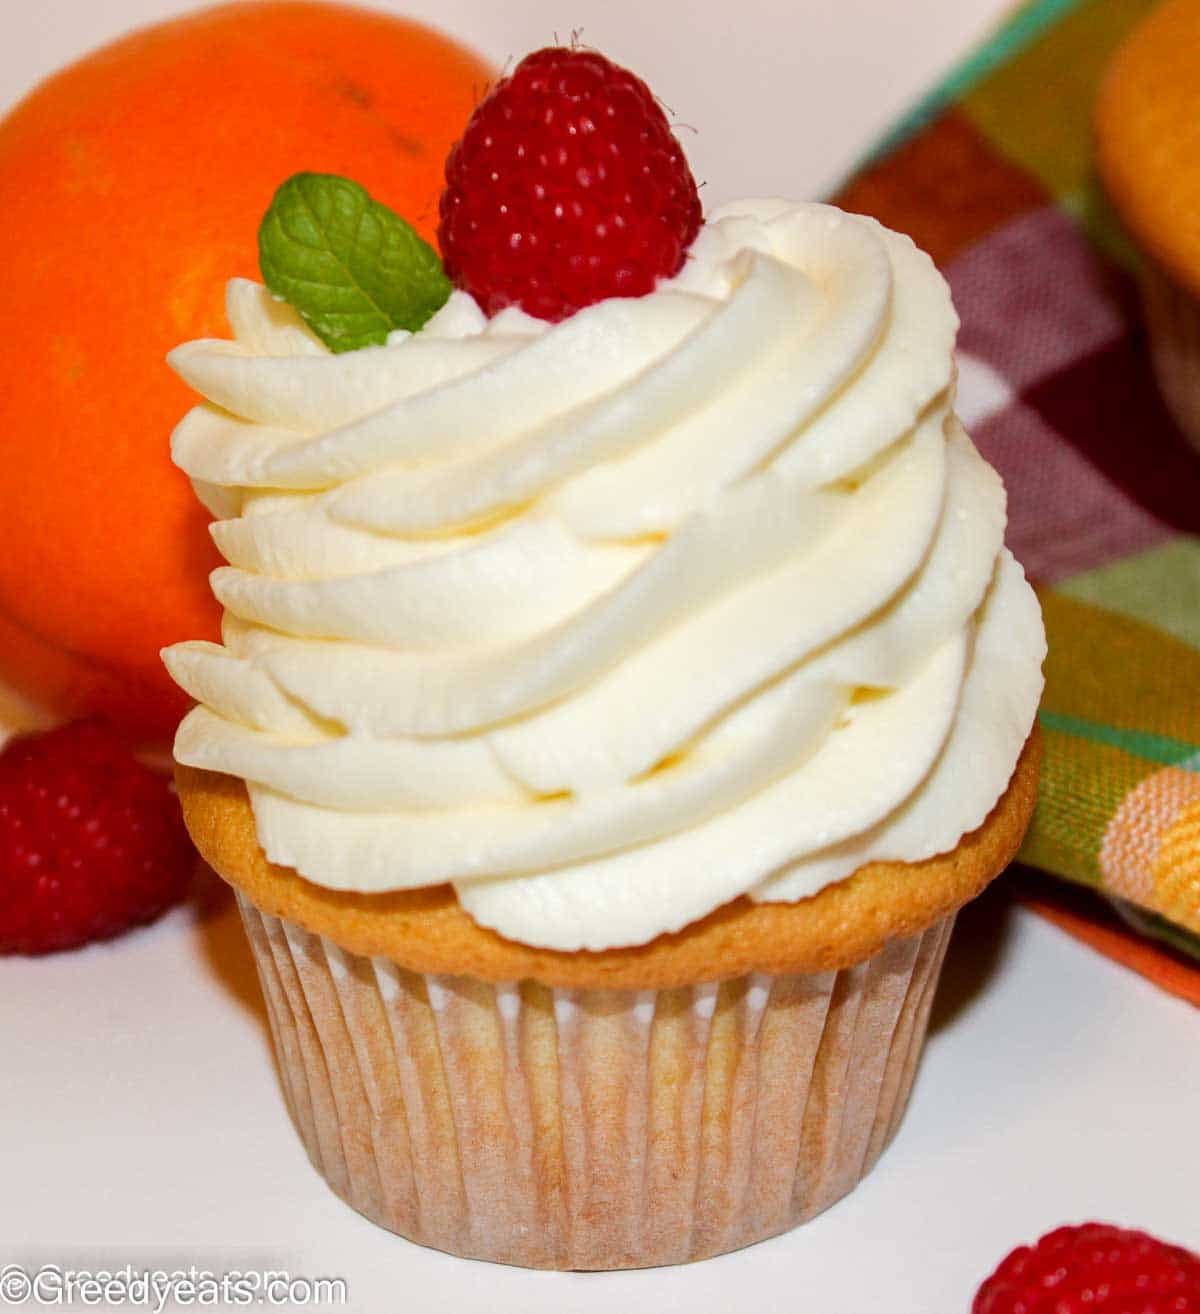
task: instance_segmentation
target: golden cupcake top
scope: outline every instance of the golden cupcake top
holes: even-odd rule
[[[305,879],[295,870],[272,863],[261,848],[245,784],[233,776],[181,766],[175,772],[188,828],[207,863],[261,911],[282,918],[357,954],[383,957],[411,971],[469,976],[486,981],[535,981],[554,988],[667,989],[695,982],[727,979],[750,972],[807,973],[837,970],[871,958],[890,940],[918,935],[977,895],[1013,859],[1034,809],[1042,748],[1036,727],[1026,744],[1009,785],[985,821],[950,851],[915,862],[867,862],[851,875],[798,902],[756,902],[743,897],[725,904],[679,931],[663,934],[644,944],[593,951],[567,952],[522,944],[479,924],[466,912],[449,884],[372,894],[328,889]]]

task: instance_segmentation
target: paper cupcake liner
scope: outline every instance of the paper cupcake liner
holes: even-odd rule
[[[1178,425],[1192,444],[1200,450],[1200,299],[1148,259],[1141,272],[1142,303],[1149,333],[1151,358],[1161,394]]]
[[[309,1156],[336,1192],[368,1218],[414,1241],[455,1254],[538,1268],[609,1269],[679,1263],[725,1252],[779,1233],[819,1213],[851,1190],[872,1166],[895,1131],[909,1093],[953,916],[849,969],[813,975],[749,975],[725,982],[654,991],[563,989],[413,973],[385,959],[359,956],[257,909],[238,895],[264,992],[286,1099]]]

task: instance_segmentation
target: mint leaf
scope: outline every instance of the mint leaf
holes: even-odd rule
[[[418,330],[446,301],[452,289],[436,253],[403,218],[373,199],[358,183],[333,175],[298,172],[280,186],[260,224],[258,236],[261,273],[269,290],[289,302],[324,343],[335,353],[383,343],[394,329]]]

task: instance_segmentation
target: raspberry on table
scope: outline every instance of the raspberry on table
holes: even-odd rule
[[[195,857],[170,780],[140,763],[113,729],[98,721],[84,720],[45,733],[14,738],[0,753],[0,953],[39,954],[78,946],[153,919],[183,894],[192,875]]]
[[[702,219],[696,183],[661,107],[643,81],[596,52],[580,48],[548,47],[530,54],[480,102],[447,160],[438,236],[446,270],[454,283],[472,294],[489,316],[512,304],[544,320],[557,321],[608,297],[636,297],[652,291],[657,281],[678,272]]]
[[[979,1289],[972,1306],[972,1314],[1200,1314],[1200,1257],[1187,1250],[1164,1242],[1145,1233],[1094,1222],[1054,1229],[1031,1246],[1020,1246],[1009,1254]]]

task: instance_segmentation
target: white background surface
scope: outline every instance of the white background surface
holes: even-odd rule
[[[991,894],[967,911],[953,946],[912,1105],[898,1137],[871,1177],[841,1205],[793,1234],[697,1266],[628,1274],[530,1274],[429,1253],[373,1227],[332,1196],[309,1166],[281,1104],[251,961],[230,903],[218,897],[114,943],[40,961],[0,960],[0,1262],[52,1262],[78,1267],[286,1268],[296,1275],[345,1277],[353,1310],[376,1314],[577,1314],[655,1309],[690,1314],[966,1314],[976,1285],[1011,1246],[1062,1222],[1100,1216],[1198,1245],[1196,1108],[1200,1077],[1197,1013]],[[582,26],[585,39],[635,68],[697,133],[684,139],[708,204],[752,193],[816,194],[833,183],[874,136],[965,49],[1003,8],[999,0],[691,0],[409,0],[405,12],[437,21],[499,62]],[[47,71],[130,25],[191,7],[165,0],[5,0],[0,3],[0,106],[7,106]]]

